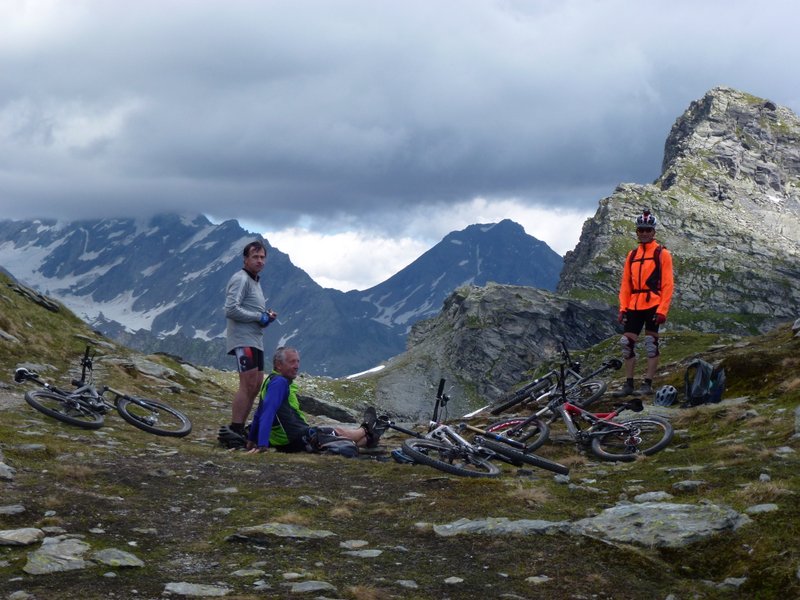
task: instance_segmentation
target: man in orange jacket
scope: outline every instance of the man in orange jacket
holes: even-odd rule
[[[644,348],[647,358],[647,368],[639,393],[648,395],[653,393],[652,381],[659,363],[659,326],[666,321],[674,286],[672,257],[668,250],[655,241],[656,217],[646,210],[635,219],[636,230],[639,246],[628,253],[625,262],[619,294],[620,307],[618,321],[624,325],[624,332],[620,340],[626,378],[625,386],[615,395],[624,396],[635,393],[633,379],[636,361],[636,346],[641,332],[644,327]]]

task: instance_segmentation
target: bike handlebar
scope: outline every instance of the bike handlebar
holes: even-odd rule
[[[91,346],[87,344],[83,358],[81,360],[81,364],[82,368],[81,377],[80,381],[74,380],[71,383],[77,387],[83,385],[86,379],[86,373],[87,367],[90,371],[92,368],[93,359],[89,357]]]

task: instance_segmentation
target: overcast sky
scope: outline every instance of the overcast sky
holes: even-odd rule
[[[361,290],[387,279],[449,233],[470,224],[511,218],[562,255],[577,243],[582,222],[620,182],[649,183],[659,175],[665,139],[677,116],[715,85],[731,86],[800,111],[799,2],[789,1],[603,0],[348,0],[0,0],[0,218],[83,218],[150,215],[162,212],[203,213],[216,222],[231,218],[264,235],[323,286]]]

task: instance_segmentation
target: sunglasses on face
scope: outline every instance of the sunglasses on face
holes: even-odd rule
[[[650,233],[654,231],[654,229],[652,228],[637,228],[637,233]]]

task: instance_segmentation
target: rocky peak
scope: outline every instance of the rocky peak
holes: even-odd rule
[[[677,285],[669,321],[679,327],[742,332],[764,331],[780,322],[794,318],[800,308],[800,177],[800,121],[793,112],[772,102],[728,88],[715,88],[691,105],[676,122],[666,142],[663,174],[651,185],[621,184],[610,197],[601,199],[597,213],[584,224],[581,239],[574,251],[567,253],[557,292],[601,299],[615,305],[625,254],[636,245],[632,219],[644,208],[650,208],[659,220],[656,237],[673,252]]]
[[[766,196],[777,194],[797,199],[800,168],[800,120],[792,111],[769,100],[762,99],[730,88],[718,87],[710,91],[702,98],[691,103],[686,112],[676,121],[667,139],[660,182],[663,190],[669,189],[684,177],[706,190],[710,198],[729,200],[726,187],[703,176],[702,170],[716,170],[726,179],[750,182],[761,194],[760,201]]]

